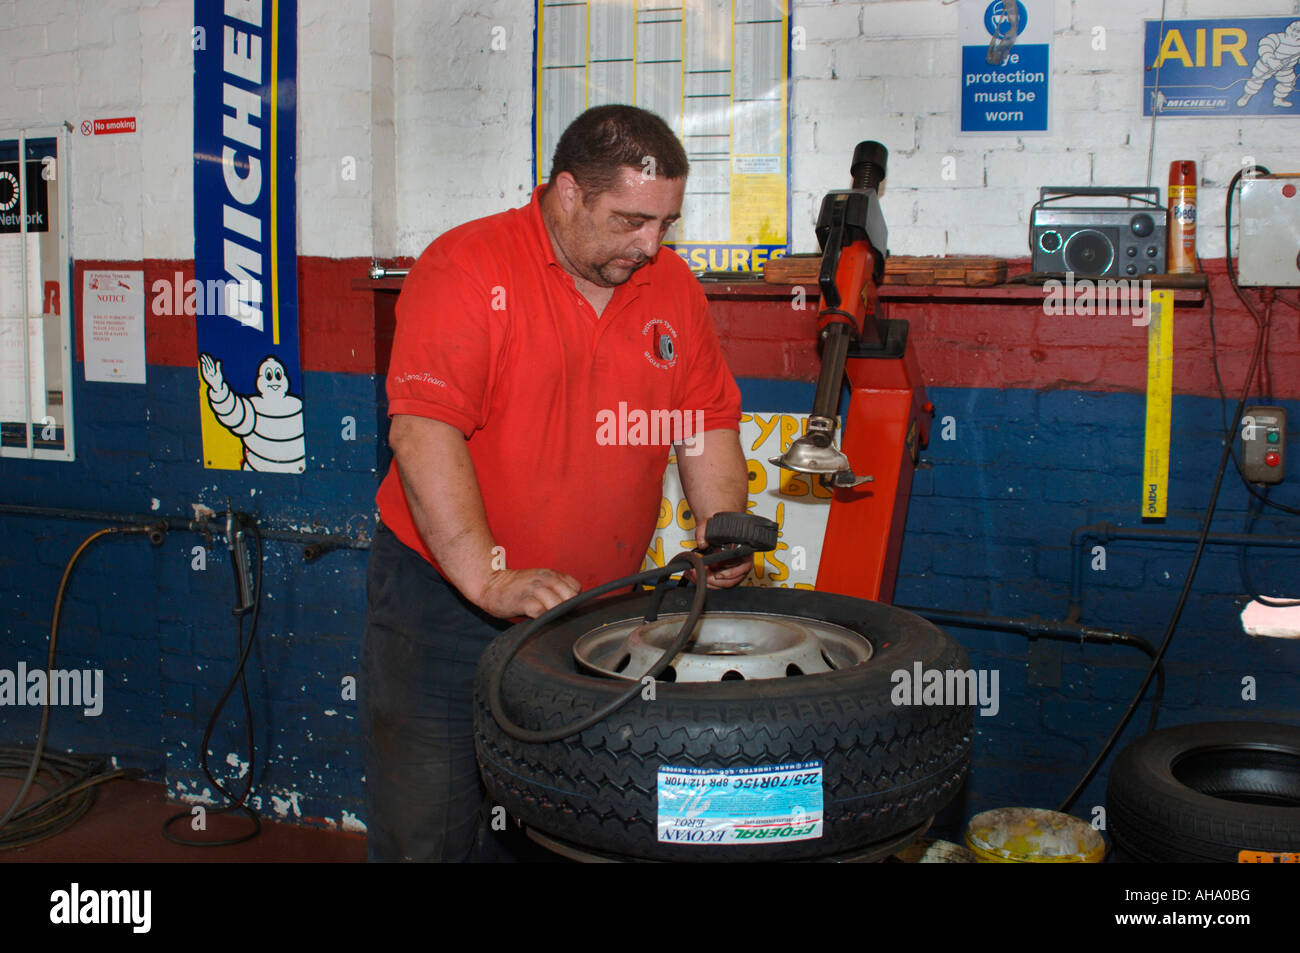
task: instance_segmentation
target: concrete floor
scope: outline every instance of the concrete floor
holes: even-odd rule
[[[366,836],[262,820],[261,833],[250,841],[227,847],[196,848],[175,844],[162,837],[161,824],[187,806],[166,800],[164,785],[155,782],[117,780],[99,786],[97,799],[86,815],[65,831],[28,847],[0,850],[0,863],[61,863],[74,862],[255,863],[262,862],[365,863]],[[511,831],[509,847],[516,861],[551,863],[568,862]],[[243,834],[250,826],[246,816],[209,815],[205,835],[214,840]],[[941,842],[929,862],[965,863],[974,860],[963,848]],[[932,830],[927,838],[887,859],[893,862],[917,863],[934,836]],[[18,779],[0,778],[0,815],[6,810],[21,786]],[[199,837],[184,820],[171,827],[177,835]]]
[[[195,848],[174,844],[161,835],[162,822],[186,807],[166,800],[164,785],[154,782],[117,780],[99,786],[97,799],[87,814],[66,831],[28,847],[0,851],[0,863],[47,862],[327,862],[358,863],[366,861],[366,840],[363,834],[336,832],[262,820],[261,834],[249,841],[230,847]],[[236,836],[249,829],[250,822],[245,816],[208,815],[206,835],[214,839]],[[21,786],[19,779],[0,778],[0,816],[6,810]],[[185,821],[178,821],[172,828],[178,835],[200,837]]]

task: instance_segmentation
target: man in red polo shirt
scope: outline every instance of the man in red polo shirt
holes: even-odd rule
[[[548,185],[536,189],[528,206],[471,222],[446,232],[425,250],[403,285],[387,386],[394,461],[377,495],[381,518],[369,562],[367,628],[362,660],[369,849],[375,860],[489,859],[500,854],[490,829],[473,746],[471,704],[475,663],[488,642],[517,618],[536,617],[588,587],[640,571],[657,519],[663,477],[672,445],[702,546],[704,524],[714,512],[745,510],[748,470],[739,442],[740,393],[722,357],[703,292],[682,259],[659,244],[680,213],[688,165],[682,145],[659,117],[631,106],[601,106],[587,111],[570,125],[558,143]],[[735,586],[751,567],[748,562],[710,569],[708,586]]]

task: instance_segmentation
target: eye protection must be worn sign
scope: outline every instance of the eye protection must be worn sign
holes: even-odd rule
[[[961,45],[960,101],[960,132],[964,134],[1043,133],[1049,131],[1050,52],[1054,26],[1054,0],[1015,0],[1015,21],[1011,16],[1011,0],[961,0],[959,11],[959,41]]]
[[[657,779],[657,825],[659,842],[689,844],[738,844],[793,841],[820,838],[823,832],[823,767],[820,761],[792,764],[720,770],[660,766]]]

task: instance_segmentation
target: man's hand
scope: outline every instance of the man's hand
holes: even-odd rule
[[[389,440],[415,524],[445,577],[471,602],[497,618],[536,617],[580,592],[580,581],[564,573],[544,568],[513,570],[495,568],[501,550],[489,529],[473,463],[461,432],[449,424],[429,418],[399,414],[393,416]]]
[[[741,583],[753,568],[753,556],[741,559],[712,564],[706,568],[706,587],[712,589],[731,588]],[[707,545],[705,530],[708,520],[697,524],[695,532],[697,547],[703,550]],[[694,581],[694,570],[687,572],[688,581]]]
[[[682,445],[676,446],[678,469],[685,494],[697,521],[695,533],[697,547],[706,547],[705,530],[709,519],[700,517],[701,513],[745,512],[748,493],[748,467],[735,430],[719,429],[697,434],[696,453],[685,453]],[[707,569],[707,588],[729,588],[739,584],[753,568],[752,558],[710,565]],[[690,571],[686,577],[693,582],[694,572]]]
[[[522,570],[497,570],[488,577],[473,602],[485,611],[500,618],[512,618],[522,616],[536,618],[579,593],[581,586],[576,578],[555,570],[538,568]]]

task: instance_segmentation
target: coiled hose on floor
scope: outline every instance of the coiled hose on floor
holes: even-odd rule
[[[112,769],[102,758],[45,752],[53,698],[47,690],[35,747],[0,747],[0,777],[23,778],[22,787],[0,820],[0,849],[22,848],[49,838],[67,829],[85,814],[94,803],[97,785],[120,778],[138,778],[143,772],[134,768]],[[160,531],[158,524],[101,528],[86,538],[69,559],[58,588],[53,610],[46,670],[52,674],[56,655],[59,623],[65,593],[74,568],[82,555],[93,543],[106,535],[147,533],[153,536]],[[43,789],[46,795],[28,805],[22,804],[34,785]]]

